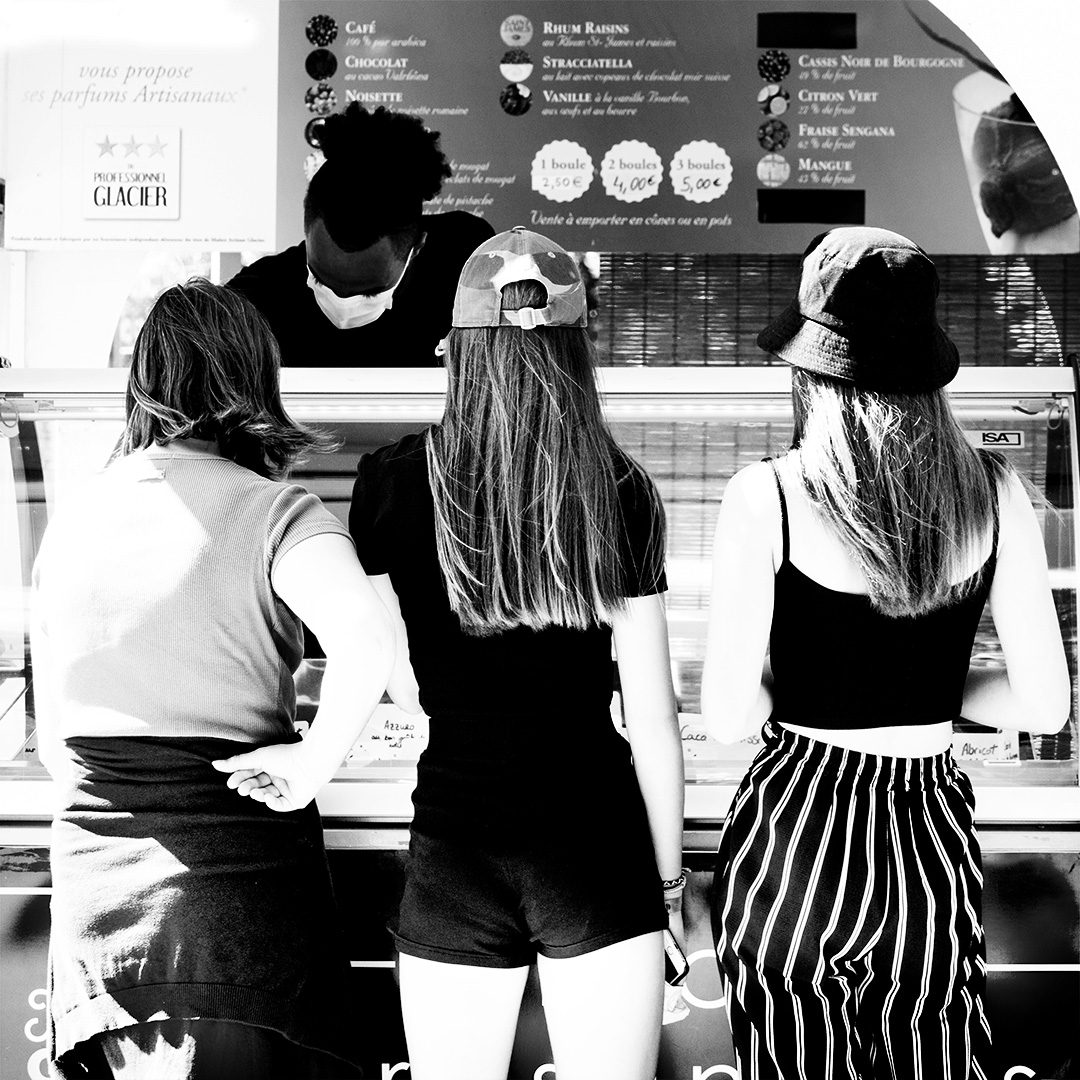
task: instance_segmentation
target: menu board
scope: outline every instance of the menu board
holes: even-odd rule
[[[866,223],[904,232],[938,253],[1080,251],[1076,212],[1058,172],[1059,202],[1042,216],[1011,212],[1013,229],[983,196],[987,176],[1008,156],[996,131],[1012,90],[979,66],[979,49],[928,1],[854,0],[807,5],[786,0],[595,0],[285,0],[280,9],[278,242],[281,247],[302,236],[302,192],[323,158],[317,140],[320,118],[353,102],[410,113],[438,132],[454,173],[427,211],[465,210],[487,218],[497,230],[525,224],[576,250],[716,252],[800,251],[817,227]],[[1038,128],[1031,121],[1018,129],[1026,150],[1039,144]],[[1033,168],[1051,172],[1054,160],[1043,142]]]

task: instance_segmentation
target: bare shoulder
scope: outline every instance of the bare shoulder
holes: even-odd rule
[[[725,489],[724,496],[725,505],[730,500],[739,510],[756,518],[770,520],[778,515],[779,509],[776,478],[772,466],[765,460],[745,467],[731,477]]]
[[[1002,512],[1021,510],[1024,511],[1032,509],[1032,501],[1028,490],[1018,473],[1011,469],[1000,478],[997,485],[998,489],[999,502]]]
[[[998,486],[999,514],[1001,541],[1007,543],[1010,537],[1020,531],[1030,531],[1033,527],[1037,528],[1037,519],[1030,492],[1021,477],[1012,470],[1000,479]]]
[[[781,527],[781,516],[775,476],[769,462],[757,462],[742,469],[730,479],[725,489],[716,528],[717,551],[726,546],[724,541],[740,545],[748,544],[762,551],[771,551],[779,542]]]

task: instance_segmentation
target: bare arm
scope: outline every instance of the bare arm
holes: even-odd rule
[[[38,753],[41,762],[54,780],[61,782],[67,779],[70,763],[70,757],[58,731],[59,717],[52,686],[51,653],[49,640],[36,617],[31,618],[31,654],[33,666],[33,690],[35,731]]]
[[[394,703],[405,712],[414,714],[421,713],[418,684],[411,664],[406,627],[400,612],[400,604],[388,574],[368,577],[370,582],[389,613],[395,631],[396,651],[396,660],[387,690]]]
[[[739,472],[729,481],[718,517],[713,548],[712,583],[706,648],[702,682],[702,718],[709,733],[720,742],[732,743],[758,730],[773,711],[766,658],[773,610],[774,552],[779,546],[780,515],[770,466],[758,463]]]
[[[51,643],[45,628],[44,608],[45,604],[39,585],[39,575],[44,553],[49,543],[49,535],[47,530],[39,553],[39,560],[33,569],[29,623],[35,733],[39,758],[53,779],[59,782],[66,780],[70,769],[71,757],[59,733],[60,719],[59,708],[54,692]]]
[[[395,659],[395,633],[391,618],[362,569],[348,540],[337,534],[321,534],[302,540],[275,561],[273,585],[283,602],[316,633],[328,659],[322,684],[320,705],[310,731],[302,742],[269,746],[213,763],[218,770],[231,773],[229,785],[279,811],[290,811],[307,805],[336,771],[370,718],[390,679]]]
[[[1005,658],[1006,669],[972,669],[969,673],[963,701],[963,717],[991,727],[1016,729],[1039,733],[1054,733],[1068,720],[1071,698],[1070,680],[1050,585],[1043,537],[1033,507],[1019,479],[1013,476],[1001,493],[1000,524],[997,564],[989,598],[990,608]]]
[[[676,701],[672,685],[666,620],[662,597],[658,594],[629,599],[625,609],[611,620],[623,697],[624,715],[636,772],[648,818],[661,879],[676,879],[681,871],[683,839],[684,771]]]

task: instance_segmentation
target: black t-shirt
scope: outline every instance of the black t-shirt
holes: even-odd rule
[[[461,716],[541,714],[551,718],[586,713],[606,718],[612,695],[611,627],[603,624],[584,630],[553,626],[537,630],[525,627],[481,637],[464,634],[449,604],[436,552],[433,500],[428,478],[424,433],[419,432],[361,458],[348,522],[362,564],[369,575],[390,574],[408,632],[410,653],[425,713]],[[663,510],[649,481],[630,468],[618,486],[625,527],[621,554],[631,582],[628,595],[648,595],[667,590],[663,552],[657,540]]]
[[[440,364],[433,350],[450,328],[454,294],[462,266],[472,252],[495,233],[487,221],[462,211],[423,216],[422,227],[427,234],[425,245],[413,259],[393,296],[393,306],[375,321],[363,327],[340,330],[323,314],[307,281],[306,249],[303,243],[257,261],[234,276],[227,284],[250,299],[269,322],[280,346],[283,367],[429,367]]]

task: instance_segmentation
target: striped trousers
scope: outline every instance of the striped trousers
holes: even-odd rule
[[[764,727],[764,744],[737,792],[720,842],[712,916],[733,1039],[743,1080],[986,1080],[991,1034],[984,1010],[985,950],[981,918],[982,878],[970,782],[948,754],[923,759],[868,756],[799,735],[771,722]]]

